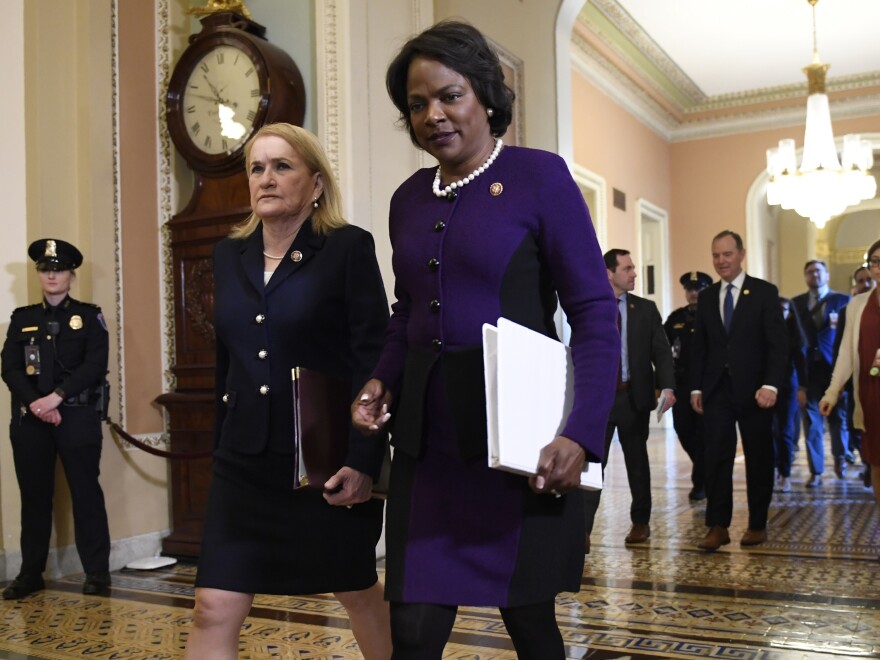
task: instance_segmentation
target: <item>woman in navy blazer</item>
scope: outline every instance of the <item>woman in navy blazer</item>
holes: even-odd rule
[[[338,188],[320,144],[310,132],[286,123],[263,126],[247,145],[245,153],[253,214],[214,248],[217,419],[213,472],[197,579],[194,625],[187,644],[187,658],[237,658],[238,634],[256,593],[295,594],[334,592],[349,614],[353,632],[366,659],[390,657],[389,613],[376,572],[375,547],[381,533],[383,503],[369,498],[385,453],[382,437],[366,438],[352,429],[346,463],[327,483],[324,491],[305,488],[294,490],[294,424],[290,368],[299,366],[352,382],[352,398],[367,379],[376,362],[388,320],[387,302],[370,234],[344,221]]]

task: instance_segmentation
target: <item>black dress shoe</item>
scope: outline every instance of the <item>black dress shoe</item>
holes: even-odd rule
[[[82,589],[82,593],[86,595],[105,595],[109,594],[111,583],[111,578],[109,573],[100,573],[96,574],[87,574]]]
[[[706,499],[706,494],[704,489],[695,487],[690,491],[688,496],[689,500],[694,501],[701,501]]]
[[[41,576],[25,575],[20,575],[3,591],[2,596],[4,600],[20,599],[30,594],[45,588],[44,580]]]

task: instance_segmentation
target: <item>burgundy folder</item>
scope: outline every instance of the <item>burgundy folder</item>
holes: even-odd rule
[[[292,371],[295,441],[296,445],[294,487],[323,488],[325,482],[343,466],[347,455],[351,425],[351,384],[343,380],[301,367],[294,367]]]

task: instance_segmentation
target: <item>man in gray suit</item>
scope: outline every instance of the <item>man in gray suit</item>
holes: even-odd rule
[[[610,283],[618,301],[619,323],[622,341],[621,356],[616,395],[605,434],[604,470],[615,429],[623,452],[632,499],[631,510],[632,527],[625,539],[626,544],[643,543],[650,537],[649,522],[652,504],[650,486],[650,470],[647,447],[650,414],[658,405],[656,389],[662,389],[660,411],[665,412],[675,404],[674,387],[674,363],[659,311],[652,301],[631,294],[635,286],[636,270],[629,251],[611,248],[604,257]],[[586,496],[586,527],[585,550],[589,552],[591,531],[602,491],[587,491]]]

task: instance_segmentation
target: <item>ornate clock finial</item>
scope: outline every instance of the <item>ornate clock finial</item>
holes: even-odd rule
[[[187,14],[198,16],[204,16],[226,12],[233,12],[239,14],[245,18],[253,19],[243,0],[208,0],[205,7],[193,7],[185,10]]]

